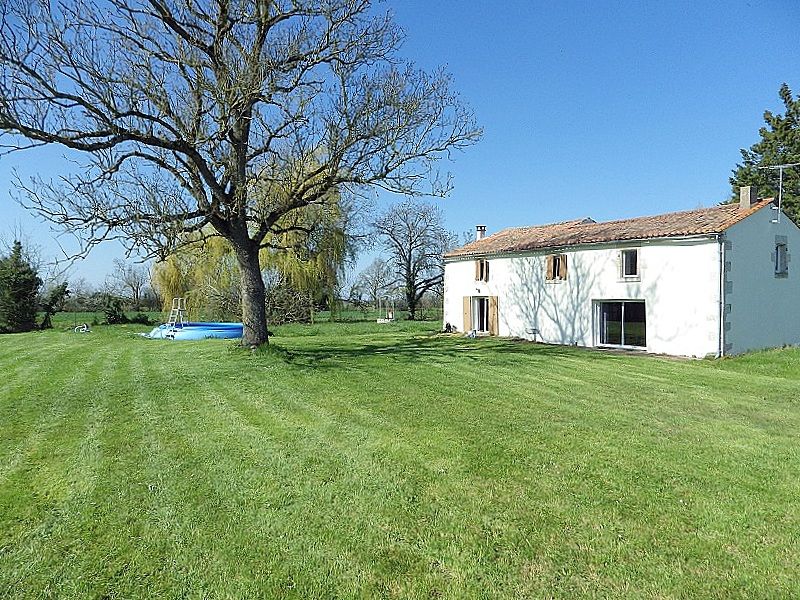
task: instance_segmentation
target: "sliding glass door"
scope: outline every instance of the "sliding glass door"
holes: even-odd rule
[[[646,314],[644,301],[603,301],[599,303],[599,343],[603,345],[632,347],[646,347]]]

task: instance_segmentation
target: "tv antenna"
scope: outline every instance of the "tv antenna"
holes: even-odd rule
[[[784,169],[794,167],[800,165],[799,161],[794,163],[790,163],[768,166],[761,166],[757,169],[768,169],[773,170],[777,169],[779,172],[779,186],[778,203],[777,207],[773,206],[771,208],[777,211],[776,218],[771,221],[774,223],[779,223],[782,205],[783,173]]]

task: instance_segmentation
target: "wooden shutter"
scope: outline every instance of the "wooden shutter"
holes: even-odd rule
[[[494,336],[498,335],[498,309],[497,296],[489,296],[489,313],[488,317],[489,334]]]
[[[554,256],[552,255],[546,255],[546,280],[552,280],[553,276]]]
[[[484,264],[484,281],[487,282],[489,281],[489,261],[485,259]]]
[[[471,301],[471,297],[465,296],[463,299],[463,331],[466,332],[472,330],[472,320]]]
[[[475,279],[476,281],[480,281],[481,277],[481,261],[476,259],[475,264]]]
[[[567,254],[562,254],[560,258],[560,279],[565,280],[567,279]]]

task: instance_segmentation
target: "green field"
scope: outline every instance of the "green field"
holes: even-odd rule
[[[278,328],[270,351],[252,353],[238,349],[228,341],[182,342],[150,341],[134,335],[142,326],[95,327],[90,334],[74,334],[63,318],[56,331],[0,336],[0,597],[17,598],[410,598],[619,597],[790,597],[800,592],[800,350],[782,350],[717,361],[684,361],[488,339],[473,340],[433,334],[436,324],[326,323]]]

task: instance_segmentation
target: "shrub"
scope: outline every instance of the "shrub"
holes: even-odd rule
[[[313,300],[310,293],[296,289],[287,282],[283,281],[267,289],[266,304],[267,321],[271,324],[306,323],[311,322],[311,315]]]
[[[146,325],[150,325],[154,323],[146,313],[140,312],[133,316],[130,320],[131,323]]]
[[[124,311],[122,299],[108,295],[103,306],[103,311],[105,315],[105,324],[121,324],[128,323],[129,321]]]

